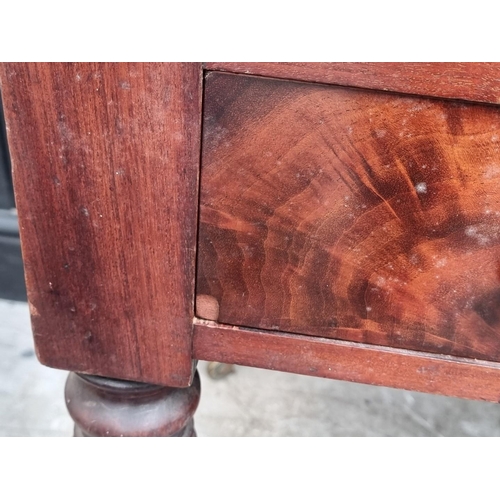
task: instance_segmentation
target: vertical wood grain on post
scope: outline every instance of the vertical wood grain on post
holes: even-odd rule
[[[27,286],[37,353],[41,362],[50,366],[84,373],[181,387],[189,385],[193,375],[191,352],[194,283],[202,76],[200,64],[115,64],[89,63],[25,64],[1,64],[0,73],[19,218]]]

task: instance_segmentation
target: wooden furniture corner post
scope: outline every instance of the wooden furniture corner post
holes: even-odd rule
[[[194,435],[193,416],[201,391],[194,360],[216,361],[488,401],[500,401],[500,64],[488,63],[290,63],[86,64],[2,64],[0,78],[11,156],[36,353],[43,364],[71,371],[66,388],[66,401],[79,435]]]
[[[193,322],[202,90],[202,68],[200,64],[2,64],[0,77],[14,181],[31,318],[37,356],[44,365],[71,371],[66,387],[66,404],[76,424],[75,435],[138,435],[161,436],[194,435],[192,416],[198,403],[200,386],[191,352]]]

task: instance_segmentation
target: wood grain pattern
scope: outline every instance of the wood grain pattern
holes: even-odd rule
[[[202,86],[201,64],[59,64],[3,64],[0,71],[21,230],[23,256],[37,353],[41,362],[50,366],[81,372],[179,387],[189,385],[193,375],[191,353],[197,206]]]
[[[431,354],[329,339],[310,337],[279,332],[259,331],[223,325],[197,319],[195,323],[193,342],[193,353],[199,360],[216,360],[221,362],[321,377],[397,388],[471,399],[500,402],[500,364],[436,354]]]
[[[312,82],[342,85],[407,93],[494,103],[500,103],[500,63],[298,63],[281,63],[277,62],[265,63],[221,63],[214,62],[205,64],[206,69],[273,77]]]
[[[500,361],[500,107],[428,99],[211,72],[206,81],[202,167],[197,294],[216,298],[220,323],[319,336],[494,361]]]

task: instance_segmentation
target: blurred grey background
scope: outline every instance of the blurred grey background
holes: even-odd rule
[[[195,417],[198,436],[500,436],[500,405],[421,394],[417,393],[241,367],[223,378],[215,380],[207,376],[207,363],[200,363],[199,368],[202,381],[202,399]],[[65,409],[63,393],[67,373],[41,366],[35,357],[27,307],[17,223],[3,119],[0,105],[0,436],[71,436],[73,425]]]
[[[211,379],[207,374],[207,363],[199,363],[199,369],[202,381],[202,397],[195,419],[198,436],[500,436],[500,405],[428,395],[417,393],[236,366],[234,372],[219,380]],[[27,303],[0,300],[0,436],[71,436],[73,424],[65,409],[63,393],[67,372],[50,369],[39,364],[34,354]]]

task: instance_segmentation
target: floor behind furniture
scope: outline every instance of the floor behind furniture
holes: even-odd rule
[[[199,436],[500,436],[500,405],[417,393],[241,367],[222,380],[212,380],[207,375],[207,363],[199,363],[202,382],[202,399],[196,415],[196,426]],[[39,365],[34,353],[26,303],[0,300],[0,436],[71,436],[73,424],[65,409],[63,394],[66,373]]]

